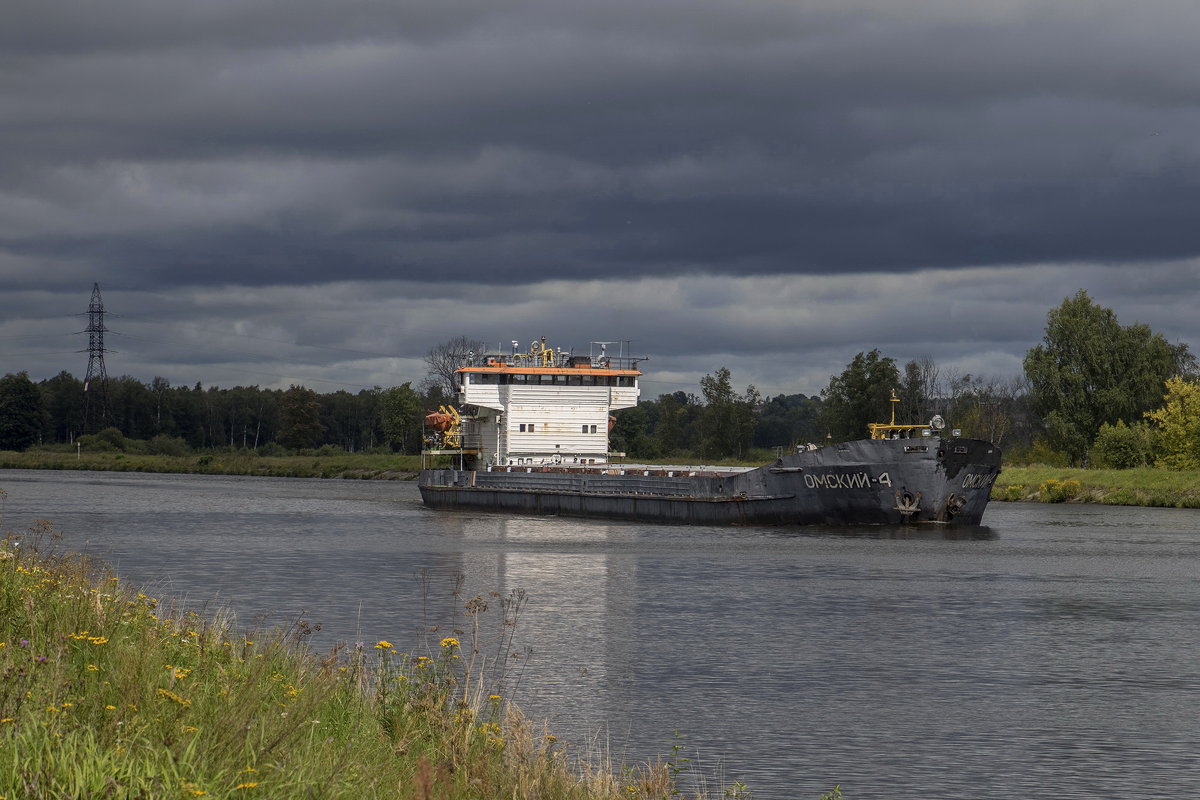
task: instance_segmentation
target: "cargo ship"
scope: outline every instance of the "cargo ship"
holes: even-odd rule
[[[896,423],[894,392],[890,423],[871,423],[863,440],[795,447],[772,462],[755,468],[629,464],[608,446],[613,412],[638,404],[641,359],[607,350],[611,343],[593,343],[586,356],[550,347],[543,336],[521,352],[515,340],[510,351],[466,355],[456,374],[459,406],[445,406],[425,417],[427,434],[418,486],[425,505],[438,509],[472,509],[530,514],[714,525],[878,525],[928,523],[979,526],[1001,463],[1001,449],[988,442],[947,431],[939,416],[921,424]]]

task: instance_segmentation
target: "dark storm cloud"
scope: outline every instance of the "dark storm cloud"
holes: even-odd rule
[[[419,377],[428,345],[463,333],[487,340],[540,336],[579,347],[594,339],[633,338],[665,383],[687,386],[722,362],[769,391],[814,390],[858,351],[881,345],[900,360],[931,355],[962,371],[1013,373],[1042,332],[1046,310],[1082,286],[1127,322],[1144,321],[1178,341],[1196,336],[1187,288],[1195,283],[1200,249],[1200,60],[1193,42],[1200,6],[1181,2],[911,2],[832,0],[391,3],[356,0],[206,0],[193,2],[22,0],[6,4],[0,40],[0,356],[21,369],[22,341],[54,341],[79,328],[91,283],[99,279],[123,329],[126,372],[185,381],[284,383],[295,378],[388,384]],[[47,346],[42,373],[78,366],[69,346]]]
[[[7,154],[0,246],[10,253],[131,271],[143,280],[266,284],[435,273],[458,280],[540,280],[549,268],[566,275],[826,273],[1089,259],[1100,261],[1180,258],[1200,250],[1200,226],[1187,224],[1200,195],[1196,158],[1198,78],[1190,34],[1200,13],[1187,4],[951,3],[442,3],[417,6],[367,2],[19,3],[1,35],[5,122],[0,144]]]

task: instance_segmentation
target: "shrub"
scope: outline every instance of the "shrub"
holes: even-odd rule
[[[1023,484],[1011,484],[1003,487],[997,486],[993,487],[992,497],[995,499],[1012,502],[1018,502],[1024,500],[1027,495],[1027,487]]]
[[[1128,425],[1119,420],[1116,425],[1102,424],[1091,451],[1091,465],[1102,468],[1127,469],[1146,465],[1150,460],[1152,436],[1147,424],[1140,422]]]
[[[126,451],[127,441],[118,428],[108,427],[95,434],[79,436],[77,441],[82,445],[83,449],[93,452],[103,452]]]
[[[1119,488],[1109,493],[1103,498],[1103,502],[1109,505],[1140,506],[1144,504],[1144,499],[1141,493],[1135,489],[1127,488]]]
[[[1082,487],[1079,481],[1050,479],[1039,486],[1039,499],[1043,502],[1061,503],[1079,497]]]
[[[154,455],[177,456],[189,455],[190,449],[184,440],[180,438],[160,434],[155,436],[146,443],[145,450],[148,454]]]
[[[1053,467],[1064,467],[1069,466],[1069,460],[1067,455],[1053,448],[1044,437],[1038,437],[1030,446],[1022,451],[1016,450],[1006,456],[1009,463],[1040,464]]]

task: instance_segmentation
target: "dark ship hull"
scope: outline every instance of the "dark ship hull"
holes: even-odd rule
[[[1000,466],[1000,449],[987,442],[974,439],[929,437],[900,439],[867,439],[790,454],[771,464],[747,471],[725,471],[718,468],[632,467],[612,464],[588,468],[554,466],[494,468],[490,470],[433,469],[420,472],[419,487],[425,505],[442,509],[475,509],[521,513],[696,524],[835,525],[929,523],[979,526]]]

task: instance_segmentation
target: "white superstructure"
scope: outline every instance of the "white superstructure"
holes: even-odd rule
[[[609,436],[611,411],[636,406],[640,391],[635,360],[609,356],[603,346],[593,355],[575,356],[546,347],[545,339],[533,343],[528,353],[513,353],[472,357],[467,365],[457,370],[459,404],[476,408],[475,414],[461,417],[461,447],[476,454],[478,467],[564,464],[604,464],[610,459]]]

